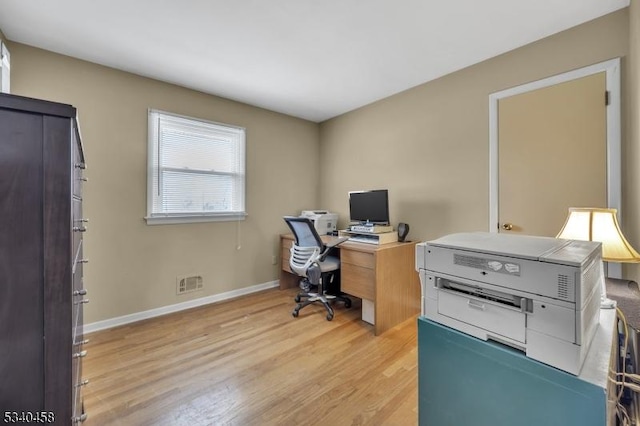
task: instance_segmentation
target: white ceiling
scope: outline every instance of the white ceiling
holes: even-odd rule
[[[22,43],[313,121],[322,121],[627,6],[630,0],[392,0],[68,0],[0,0],[0,28],[9,40]]]

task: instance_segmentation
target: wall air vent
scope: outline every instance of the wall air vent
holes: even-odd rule
[[[203,289],[203,280],[202,276],[198,275],[191,275],[187,276],[181,276],[177,277],[176,282],[176,291],[178,295],[191,292],[197,291]]]

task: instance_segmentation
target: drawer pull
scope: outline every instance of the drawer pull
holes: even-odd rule
[[[468,306],[471,308],[477,309],[483,311],[485,310],[485,305],[481,303],[475,302],[471,300],[468,300]]]
[[[80,219],[75,219],[74,222],[83,223],[88,223],[89,221],[89,219],[82,218]]]
[[[83,296],[87,294],[87,290],[85,289],[81,289],[83,290],[77,290],[73,292],[73,296]]]
[[[79,416],[77,416],[73,418],[73,422],[76,423],[81,423],[85,421],[86,421],[87,417],[88,417],[86,413]]]
[[[87,177],[83,177],[78,180],[85,182],[88,182],[88,178]]]
[[[77,227],[73,227],[73,231],[76,232],[86,232],[87,228],[83,226],[75,226]]]
[[[85,163],[76,163],[74,167],[82,170],[86,169],[86,167]]]
[[[90,341],[90,339],[86,339],[84,340],[83,340],[77,343],[75,343],[75,346],[81,346],[89,343]]]
[[[87,356],[87,352],[88,351],[84,350],[83,351],[73,354],[73,358],[83,358]]]
[[[80,263],[89,263],[89,259],[88,258],[86,259],[81,259],[77,262]]]
[[[87,304],[89,303],[89,299],[84,299],[79,301],[74,303],[74,304],[78,305],[79,304]]]

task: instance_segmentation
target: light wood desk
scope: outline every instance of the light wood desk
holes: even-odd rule
[[[374,334],[378,335],[420,312],[421,290],[418,274],[415,269],[415,242],[393,243],[378,245],[347,241],[339,246],[339,254],[341,262],[341,292],[363,299],[363,306],[373,306]],[[283,234],[281,238],[281,262],[280,289],[296,287],[300,279],[289,268],[290,248],[294,240],[293,234]],[[338,237],[322,236],[326,243]]]

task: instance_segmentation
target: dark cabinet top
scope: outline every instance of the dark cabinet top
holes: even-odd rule
[[[10,94],[0,93],[0,109],[8,109],[41,114],[48,115],[72,118],[76,118],[77,113],[76,108],[70,105],[43,100],[20,96]]]

